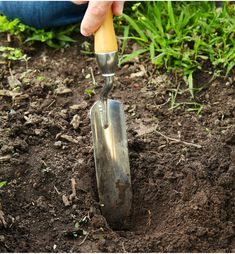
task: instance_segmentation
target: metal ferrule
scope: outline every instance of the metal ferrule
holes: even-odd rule
[[[108,53],[95,53],[97,62],[102,74],[102,76],[106,77],[108,76],[112,76],[114,75],[118,65],[118,53],[116,52],[112,52]]]

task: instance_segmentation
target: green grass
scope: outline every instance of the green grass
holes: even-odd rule
[[[129,40],[140,44],[140,49],[128,54],[123,54],[120,60],[120,64],[123,64],[138,56],[147,55],[153,64],[169,72],[175,72],[181,75],[185,80],[192,99],[195,97],[195,89],[193,80],[193,76],[197,70],[211,72],[215,77],[223,75],[229,75],[235,67],[235,6],[225,3],[221,11],[217,10],[213,2],[193,2],[150,1],[133,4],[131,13],[129,10],[129,15],[124,14],[119,20],[119,28],[123,34],[122,52],[124,53]],[[206,64],[211,69],[204,68]],[[199,105],[194,105],[196,110]],[[200,105],[198,110],[201,111]]]

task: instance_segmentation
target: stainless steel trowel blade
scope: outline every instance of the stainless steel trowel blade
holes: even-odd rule
[[[131,210],[132,195],[130,171],[128,149],[126,129],[125,119],[123,106],[121,102],[114,100],[108,100],[107,104],[108,120],[109,126],[104,129],[103,122],[103,106],[101,101],[96,102],[91,109],[90,113],[94,151],[97,183],[99,198],[99,202],[101,206],[102,213],[111,227],[116,228],[125,228],[128,223]]]

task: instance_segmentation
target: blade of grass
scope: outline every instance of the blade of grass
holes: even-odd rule
[[[135,51],[130,54],[127,54],[120,57],[119,61],[119,65],[121,65],[127,62],[129,62],[133,59],[144,53],[148,51],[147,49],[139,49]]]
[[[147,37],[146,36],[143,31],[142,31],[138,25],[135,21],[135,20],[128,16],[124,14],[123,15],[123,16],[128,22],[137,33],[143,41],[146,41],[144,42],[148,41]]]
[[[176,27],[174,12],[172,6],[172,2],[171,1],[167,1],[167,7],[168,13],[172,28],[175,29],[175,25]]]

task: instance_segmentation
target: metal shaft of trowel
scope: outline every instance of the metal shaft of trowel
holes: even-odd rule
[[[104,86],[102,90],[100,98],[102,106],[103,124],[104,128],[107,128],[109,124],[108,113],[108,95],[113,85],[114,76],[118,63],[118,53],[117,55],[118,47],[113,24],[113,19],[112,8],[110,7],[105,17],[103,22],[99,28],[95,33],[94,38],[95,53],[97,61],[101,71],[101,73],[105,80]]]
[[[111,52],[107,53],[96,53],[96,57],[98,65],[101,71],[101,73],[104,78],[104,84],[103,88],[101,92],[100,99],[102,103],[102,110],[103,118],[102,116],[103,122],[103,127],[106,128],[109,126],[108,111],[108,95],[111,90],[113,86],[114,77],[115,73],[118,63],[118,53],[116,52]]]

